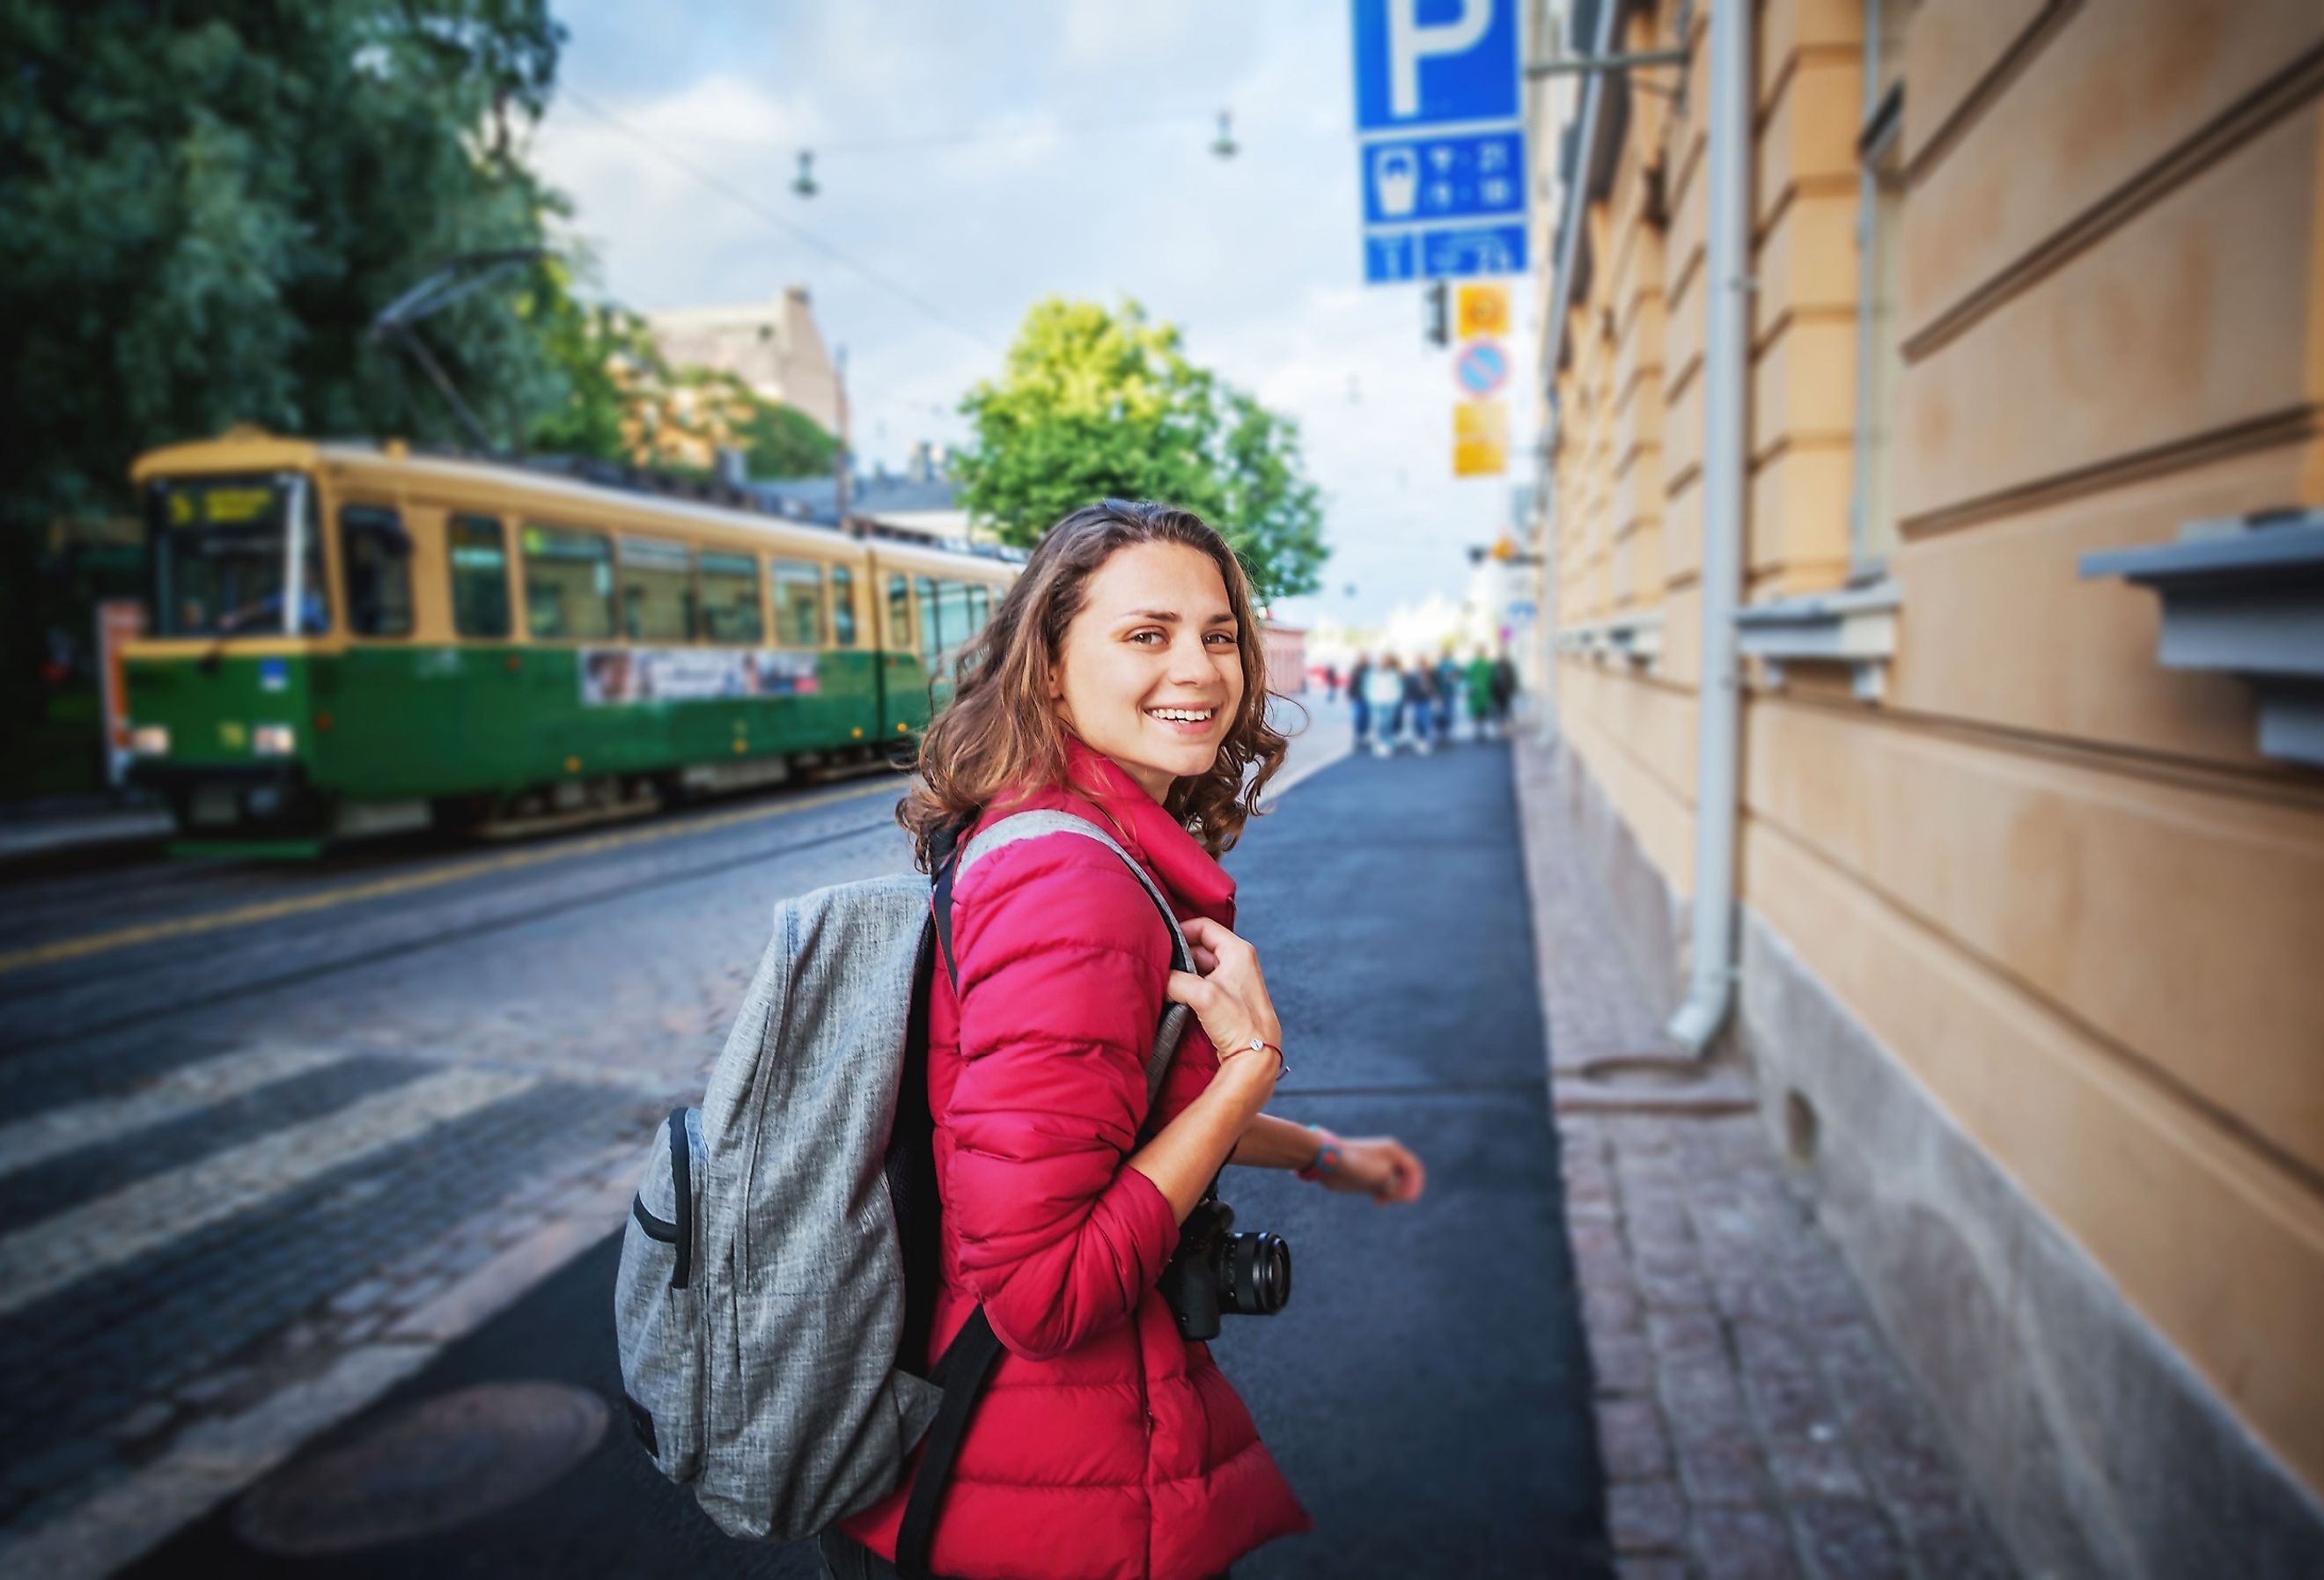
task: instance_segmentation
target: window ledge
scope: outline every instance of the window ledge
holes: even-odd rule
[[[2079,566],[2084,580],[2116,577],[2158,593],[2163,616],[2158,658],[2165,669],[2228,670],[2252,684],[2259,717],[2259,751],[2271,757],[2324,768],[2324,509],[2309,508],[2278,514],[2196,522],[2183,528],[2177,543],[2086,555]]]
[[[1887,670],[1895,652],[1901,587],[1891,577],[1885,577],[1868,586],[1748,605],[1737,614],[1738,652],[1760,660],[1766,685],[1777,689],[1784,684],[1787,667],[1796,663],[1834,663],[1848,667],[1856,696],[1868,701],[1878,701],[1885,696]]]
[[[1657,669],[1662,650],[1664,616],[1659,610],[1628,612],[1608,618],[1563,629],[1557,637],[1560,651],[1578,653],[1593,660],[1614,658],[1623,661],[1630,668],[1650,673]]]

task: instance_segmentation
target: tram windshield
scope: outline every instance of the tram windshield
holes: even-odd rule
[[[247,476],[163,480],[150,489],[153,630],[156,635],[232,637],[322,633],[330,628],[324,564],[311,487],[303,477],[281,476]],[[295,579],[291,573],[294,550],[300,558]]]

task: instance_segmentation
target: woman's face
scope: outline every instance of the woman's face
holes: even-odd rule
[[[1165,799],[1175,779],[1208,772],[1244,696],[1240,631],[1219,568],[1207,554],[1178,543],[1141,543],[1118,550],[1087,581],[1082,607],[1067,628],[1049,688],[1060,718],[1081,740],[1123,768],[1157,801]]]

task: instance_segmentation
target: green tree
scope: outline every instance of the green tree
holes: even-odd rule
[[[1314,591],[1324,556],[1318,493],[1304,476],[1296,426],[1187,359],[1176,326],[1153,322],[1134,300],[1111,312],[1095,304],[1051,298],[1032,307],[1010,349],[1002,379],[975,385],[961,406],[975,425],[975,442],[957,461],[964,501],[973,519],[991,525],[1002,541],[1027,546],[1068,512],[1105,496],[1165,500],[1194,511],[1216,526],[1242,559],[1262,598]]]
[[[0,377],[7,380],[11,461],[0,481],[0,640],[11,644],[0,671],[21,713],[31,645],[55,614],[27,605],[33,540],[56,518],[128,513],[125,467],[140,449],[246,421],[308,434],[392,433],[456,441],[462,437],[440,397],[396,350],[367,337],[374,315],[455,254],[540,245],[553,200],[517,155],[517,133],[544,107],[563,37],[542,0],[225,0],[160,9],[137,0],[0,0]],[[484,421],[512,440],[533,409],[558,397],[558,378],[505,291],[484,290],[426,321],[419,330]]]

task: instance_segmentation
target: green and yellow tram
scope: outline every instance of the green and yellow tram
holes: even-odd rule
[[[536,827],[656,805],[674,795],[778,781],[803,771],[905,753],[949,687],[951,666],[1018,571],[1012,560],[850,535],[746,510],[594,483],[525,465],[415,455],[401,446],[312,442],[243,430],[148,453],[133,469],[149,511],[152,584],[148,635],[125,650],[124,671],[134,778],[167,795],[183,845],[238,854],[310,855],[337,838],[427,826]]]

